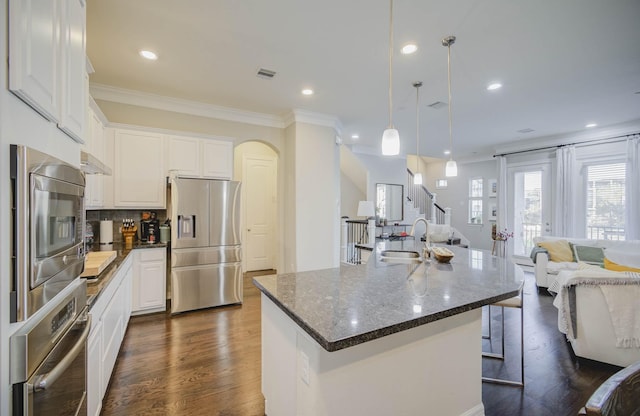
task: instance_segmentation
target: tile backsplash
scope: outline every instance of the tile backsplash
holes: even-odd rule
[[[113,220],[113,237],[114,243],[123,241],[123,237],[120,231],[123,219],[133,219],[138,227],[137,239],[140,239],[140,222],[143,212],[156,212],[156,217],[159,221],[160,224],[164,224],[167,219],[167,211],[162,209],[157,210],[86,210],[86,221],[91,224],[94,234],[94,241],[98,242],[100,238],[100,220]]]

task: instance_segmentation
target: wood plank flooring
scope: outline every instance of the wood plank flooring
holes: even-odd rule
[[[246,274],[244,282],[244,302],[242,306],[230,306],[186,313],[172,317],[168,314],[155,314],[131,319],[103,405],[102,415],[194,415],[251,416],[264,415],[264,401],[261,391],[260,310],[260,293],[251,282],[252,274]],[[620,368],[575,357],[556,325],[557,315],[550,296],[537,292],[532,274],[528,274],[524,292],[525,318],[525,369],[526,385],[524,389],[483,383],[483,400],[486,416],[525,415],[575,415],[598,386]],[[507,360],[505,364],[483,360],[484,375],[518,377],[519,313],[514,309],[506,311],[506,326]],[[492,311],[495,348],[499,348],[499,308]],[[487,341],[483,341],[485,350],[491,348]]]

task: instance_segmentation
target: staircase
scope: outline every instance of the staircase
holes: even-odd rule
[[[407,203],[417,211],[418,216],[423,216],[435,224],[450,224],[450,212],[446,213],[449,209],[444,209],[436,203],[436,194],[432,193],[423,185],[418,185],[414,184],[414,173],[409,169],[407,169],[408,176],[407,181]]]

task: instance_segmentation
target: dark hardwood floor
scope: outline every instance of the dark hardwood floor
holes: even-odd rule
[[[155,314],[131,319],[103,405],[102,415],[194,415],[249,416],[264,415],[263,397],[261,393],[260,308],[260,293],[251,282],[252,275],[247,274],[244,281],[244,302],[242,306],[230,306],[186,313],[172,317],[168,314]],[[483,383],[483,399],[486,416],[539,415],[575,415],[595,389],[620,368],[575,357],[556,325],[557,315],[550,296],[537,292],[532,274],[528,274],[524,290],[525,332],[525,388]],[[519,370],[519,315],[517,310],[509,308],[506,312],[507,362],[503,363],[483,359],[484,375],[517,378]],[[492,313],[495,347],[499,348],[499,309],[495,308]],[[483,341],[484,349],[490,349],[489,341]]]

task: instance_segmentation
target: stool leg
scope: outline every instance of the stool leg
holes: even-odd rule
[[[516,386],[520,387],[524,387],[524,332],[523,309],[523,304],[520,308],[521,322],[520,334],[521,336],[521,377],[520,381],[516,381],[492,378],[488,377],[482,377],[482,381],[492,383],[506,385]],[[491,358],[500,358],[504,359],[504,307],[502,307],[502,351],[503,355],[496,354],[482,353],[483,356]]]
[[[486,305],[488,310],[488,335],[484,335],[483,333],[482,337],[484,339],[491,339],[491,305]]]
[[[501,348],[502,346],[501,353],[486,352],[482,352],[483,357],[499,359],[504,360],[504,307],[501,307],[502,317],[502,326],[501,331],[502,335]],[[491,324],[489,324],[489,328],[490,334],[486,339],[491,339]],[[487,305],[489,306],[489,312],[491,309],[491,305]],[[491,318],[489,313],[489,318],[491,323]]]

